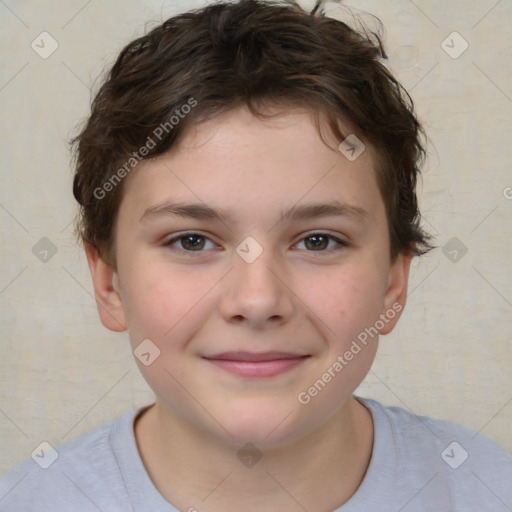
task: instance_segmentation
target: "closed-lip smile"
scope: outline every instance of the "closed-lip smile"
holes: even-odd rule
[[[301,354],[278,351],[259,352],[237,351],[230,351],[207,356],[203,356],[203,358],[220,368],[230,373],[246,377],[266,378],[275,376],[291,370],[299,365],[310,356]]]

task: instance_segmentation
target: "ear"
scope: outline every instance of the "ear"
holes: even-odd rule
[[[110,330],[117,332],[122,332],[126,330],[126,323],[125,316],[119,291],[119,282],[117,272],[102,259],[97,248],[88,243],[85,243],[85,250],[92,278],[94,289],[96,302],[100,318],[103,325]]]
[[[400,253],[392,263],[389,272],[388,285],[384,296],[383,307],[381,314],[386,320],[384,327],[380,330],[380,334],[384,335],[390,333],[397,323],[406,304],[408,278],[410,266],[412,258],[412,253]]]

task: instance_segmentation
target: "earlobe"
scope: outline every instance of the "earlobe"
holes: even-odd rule
[[[117,272],[102,259],[97,248],[86,242],[85,249],[87,258],[92,278],[94,289],[96,302],[100,318],[104,326],[113,331],[118,332],[122,332],[126,330],[126,321],[120,293],[119,280]]]
[[[390,333],[393,329],[398,321],[404,308],[406,303],[408,279],[409,271],[412,258],[412,254],[408,253],[400,253],[391,265],[389,272],[388,286],[385,293],[381,315],[385,316],[386,320],[384,328],[380,330],[380,334],[384,335]]]

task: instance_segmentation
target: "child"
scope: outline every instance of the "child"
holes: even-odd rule
[[[512,457],[490,440],[453,423],[416,416],[402,409],[352,395],[371,367],[380,335],[392,331],[404,309],[410,260],[432,247],[420,225],[415,186],[423,154],[422,133],[409,97],[382,63],[384,52],[379,36],[360,33],[323,14],[320,0],[310,14],[293,2],[242,1],[214,4],[170,19],[123,50],[93,104],[91,117],[78,139],[74,194],[81,207],[79,230],[84,243],[102,324],[114,331],[128,331],[138,366],[156,396],[156,402],[54,449],[49,446],[10,473],[0,485],[0,511],[197,511],[201,512],[262,511],[358,512],[367,511],[512,511]]]

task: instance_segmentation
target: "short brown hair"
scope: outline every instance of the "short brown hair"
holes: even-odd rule
[[[421,229],[416,193],[416,181],[425,153],[422,140],[424,133],[415,115],[412,99],[381,61],[387,58],[379,31],[356,30],[339,20],[326,16],[320,0],[311,12],[306,12],[294,1],[241,0],[237,2],[221,2],[172,17],[145,35],[129,43],[121,52],[92,103],[92,112],[83,130],[71,143],[75,146],[76,166],[73,193],[81,208],[76,228],[81,239],[97,247],[104,260],[115,268],[114,229],[123,189],[123,178],[139,160],[162,154],[177,144],[187,127],[212,118],[221,113],[246,104],[255,116],[265,117],[259,107],[270,104],[286,108],[303,107],[314,115],[321,136],[320,119],[326,120],[330,129],[340,142],[346,138],[339,124],[342,119],[356,127],[365,139],[374,145],[379,157],[376,163],[378,185],[386,208],[392,260],[401,252],[423,253],[430,249],[429,236]],[[151,137],[160,126],[158,145],[148,144]],[[179,122],[171,124],[170,119],[179,115]]]

